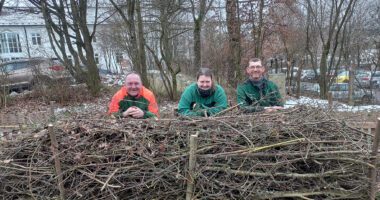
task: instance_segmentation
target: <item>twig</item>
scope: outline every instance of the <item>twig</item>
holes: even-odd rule
[[[82,170],[77,169],[79,170],[78,171],[85,175],[89,178],[103,185],[106,185],[107,184],[107,186],[113,188],[119,188],[122,186],[108,184],[94,177],[92,177],[94,176]]]
[[[237,105],[230,107],[219,112],[214,115],[213,117],[216,117],[220,115],[230,111],[238,107],[240,104],[237,104]]]
[[[102,186],[101,191],[105,190],[104,189],[108,184],[108,183],[111,179],[116,173],[116,172],[120,169],[118,168],[114,170],[107,179],[104,185]]]

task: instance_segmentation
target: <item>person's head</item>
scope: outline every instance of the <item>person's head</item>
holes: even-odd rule
[[[133,72],[128,73],[125,79],[125,86],[127,89],[128,95],[133,96],[138,96],[139,93],[141,88],[142,88],[142,82],[139,74],[138,73],[133,71]]]
[[[249,60],[248,65],[246,68],[246,72],[251,80],[259,80],[263,77],[265,72],[265,68],[263,64],[262,63],[261,59],[257,58],[253,58]]]
[[[200,68],[198,72],[197,73],[197,84],[198,88],[202,89],[203,90],[208,90],[212,89],[214,84],[213,83],[213,75],[211,69],[207,68]]]

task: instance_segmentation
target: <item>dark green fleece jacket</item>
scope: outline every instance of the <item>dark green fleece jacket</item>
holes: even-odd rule
[[[193,83],[186,88],[182,94],[178,106],[178,114],[185,116],[205,116],[205,112],[208,116],[212,116],[227,108],[228,104],[227,101],[227,97],[224,90],[220,85],[216,85],[215,90],[210,96],[206,97],[202,97],[197,89],[198,87],[196,83]]]
[[[260,111],[264,110],[264,107],[277,106],[283,106],[282,99],[277,86],[273,82],[266,79],[262,79],[263,83],[260,89],[257,85],[254,85],[249,79],[238,85],[237,90],[237,102],[240,108],[245,112],[253,112]]]

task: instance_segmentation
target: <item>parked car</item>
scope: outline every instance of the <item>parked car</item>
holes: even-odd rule
[[[348,100],[349,92],[349,84],[347,83],[333,83],[330,87],[329,91],[332,93],[332,97],[333,99],[342,100]],[[352,96],[354,101],[360,101],[368,103],[372,100],[371,92],[363,89],[362,88],[358,88],[354,86],[353,92],[353,96]]]
[[[355,83],[360,87],[364,88],[368,88],[370,86],[371,72],[369,71],[361,71],[356,75],[356,76],[355,80],[356,79]]]
[[[372,76],[372,86],[375,88],[380,88],[380,71],[377,71],[373,73]]]
[[[46,58],[33,58],[31,59],[23,59],[2,63],[0,65],[0,72],[1,80],[0,85],[7,88],[11,90],[16,89],[27,88],[35,85],[39,83],[47,83],[53,80],[64,79],[68,79],[71,77],[65,67],[56,61]]]
[[[311,81],[316,79],[316,77],[315,73],[313,69],[304,69],[306,70],[302,70],[301,79],[303,81]]]
[[[336,82],[339,83],[348,83],[349,81],[349,76],[350,78],[349,73],[349,71],[343,71],[339,73],[336,78]]]

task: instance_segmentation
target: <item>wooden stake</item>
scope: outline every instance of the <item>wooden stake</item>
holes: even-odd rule
[[[370,181],[369,188],[370,186],[369,191],[370,200],[374,200],[376,199],[377,183],[376,179],[377,177],[377,170],[376,166],[377,162],[377,157],[379,145],[380,133],[380,118],[378,118],[377,121],[377,125],[373,142],[371,157],[371,164],[372,164],[376,167],[374,168],[370,168],[369,171],[369,179]]]
[[[191,200],[193,195],[194,181],[195,173],[194,171],[196,163],[196,156],[197,144],[197,140],[199,132],[198,131],[195,135],[191,135],[190,138],[190,149],[189,162],[189,166],[187,178],[187,179],[186,200]]]
[[[328,93],[328,101],[329,109],[332,109],[333,106],[332,93],[330,90]]]
[[[48,131],[50,136],[51,142],[51,147],[55,164],[55,169],[56,175],[58,182],[58,187],[60,192],[60,196],[61,200],[64,200],[65,198],[65,192],[63,184],[62,173],[60,160],[59,158],[58,145],[55,133],[53,128],[53,124],[49,124],[48,127]]]
[[[54,108],[55,101],[50,101],[50,122],[54,122],[55,121],[55,117]]]

